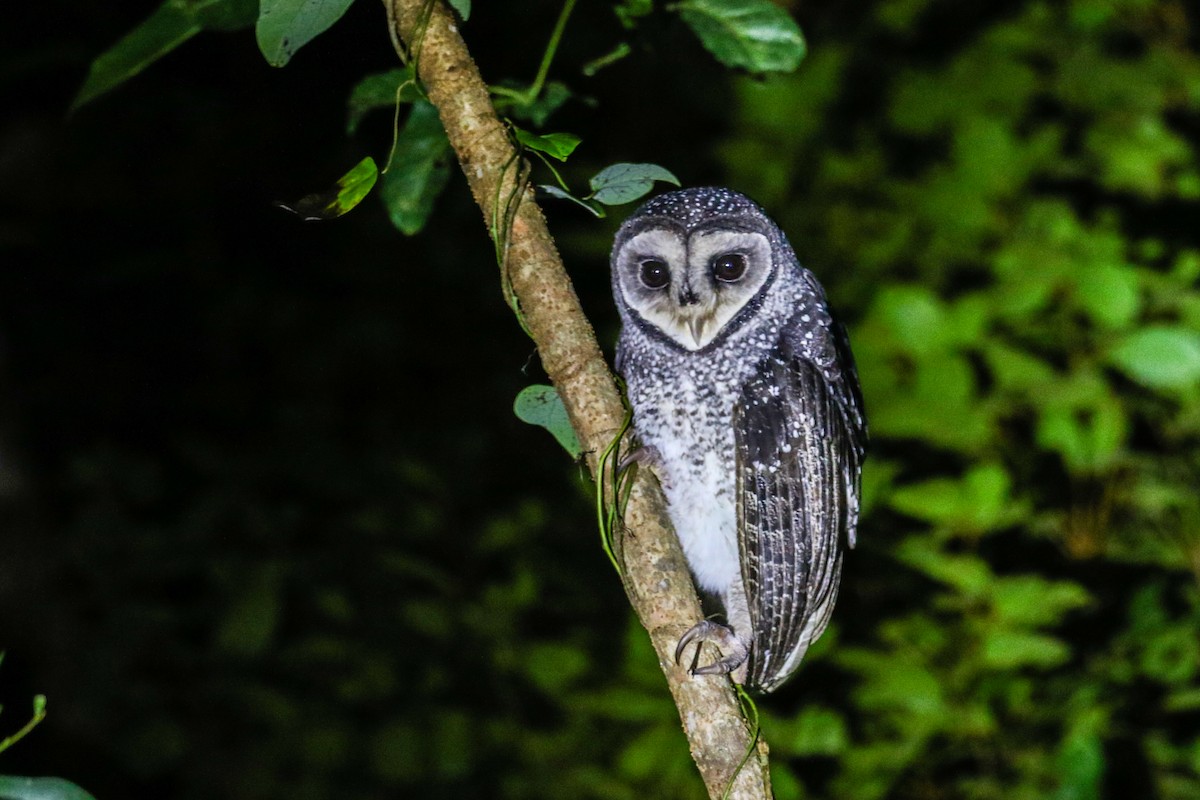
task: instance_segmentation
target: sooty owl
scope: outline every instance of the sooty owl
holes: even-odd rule
[[[729,627],[702,620],[680,639],[677,661],[691,642],[714,641],[724,657],[693,671],[704,674],[733,673],[734,679],[767,693],[784,682],[828,623],[839,586],[844,542],[854,547],[867,431],[856,371],[844,331],[831,317],[823,291],[813,274],[800,265],[782,231],[748,197],[719,187],[674,191],[649,201],[627,220],[616,235],[611,261],[613,290],[623,324],[617,350],[617,368],[625,377],[641,452],[660,477],[679,540],[700,588],[721,597]]]

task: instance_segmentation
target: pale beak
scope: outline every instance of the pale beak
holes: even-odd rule
[[[701,347],[705,330],[707,326],[708,317],[698,316],[689,320],[687,324],[697,348]]]

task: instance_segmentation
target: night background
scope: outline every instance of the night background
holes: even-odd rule
[[[704,795],[656,660],[600,547],[589,480],[549,435],[512,415],[516,393],[544,379],[533,345],[505,304],[488,231],[455,164],[422,232],[404,236],[375,195],[340,219],[309,224],[275,206],[328,186],[366,154],[385,164],[392,137],[392,110],[375,110],[347,135],[346,98],[364,76],[397,67],[381,4],[363,0],[280,70],[266,65],[251,29],[202,32],[116,89],[68,114],[92,61],[155,10],[156,1],[99,4],[46,0],[0,30],[0,739],[24,725],[35,693],[48,696],[48,718],[0,757],[0,774],[65,777],[102,799],[455,797],[696,798]],[[831,627],[786,688],[759,702],[778,798],[1185,799],[1200,795],[1200,16],[1182,0],[786,2],[810,48],[794,74],[759,77],[723,67],[664,4],[626,31],[609,2],[580,2],[550,73],[572,96],[538,130],[575,132],[584,140],[561,172],[574,187],[613,162],[657,162],[690,186],[720,184],[748,193],[773,214],[850,328],[872,430],[863,517]],[[486,80],[530,82],[561,5],[478,2],[461,30]],[[544,202],[551,230],[606,353],[617,337],[606,262],[613,231],[633,205],[598,220],[569,203]],[[589,77],[581,68],[624,40],[633,52]]]

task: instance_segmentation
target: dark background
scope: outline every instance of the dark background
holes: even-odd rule
[[[543,379],[533,346],[505,306],[487,232],[457,171],[422,235],[403,238],[373,198],[341,220],[307,225],[272,205],[327,185],[364,155],[386,156],[392,120],[382,111],[347,138],[344,99],[361,76],[395,66],[381,6],[362,2],[280,71],[266,66],[250,32],[201,34],[113,93],[67,115],[90,61],[153,10],[154,2],[99,5],[54,0],[0,34],[0,624],[2,730],[18,729],[34,692],[48,695],[49,718],[0,760],[0,773],[68,777],[100,798],[383,798],[414,791],[437,797],[701,797],[655,663],[599,547],[587,481],[549,436],[511,415],[516,392]],[[904,3],[796,5],[813,53],[794,77],[757,80],[723,70],[671,13],[657,12],[632,35],[634,55],[588,79],[578,69],[624,36],[607,3],[581,3],[553,71],[578,94],[548,125],[584,137],[565,174],[576,186],[613,161],[660,162],[690,186],[721,182],[754,195],[776,215],[850,323],[875,431],[866,517],[832,630],[793,683],[763,705],[779,797],[1197,797],[1200,788],[1198,393],[1186,380],[1162,387],[1113,354],[1147,327],[1199,330],[1196,140],[1200,84],[1194,19],[1182,4]],[[463,31],[486,79],[531,79],[558,5],[478,3]],[[617,335],[607,276],[607,243],[626,209],[600,222],[571,207],[547,205],[550,224],[605,349]]]

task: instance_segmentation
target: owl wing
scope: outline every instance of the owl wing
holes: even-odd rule
[[[743,389],[733,414],[736,455],[736,498],[741,568],[753,628],[748,683],[770,692],[793,671],[811,643],[823,632],[832,611],[840,578],[843,535],[853,547],[859,510],[860,472],[866,441],[866,427],[855,368],[843,330],[818,328],[823,341],[816,341],[798,327],[790,325],[777,348],[761,362]]]

